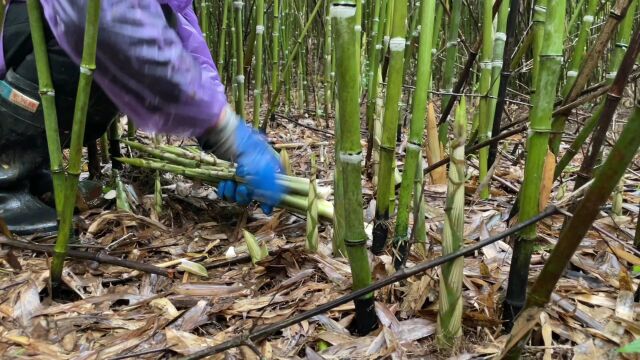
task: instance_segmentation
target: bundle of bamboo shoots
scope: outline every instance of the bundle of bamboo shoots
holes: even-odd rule
[[[144,155],[144,157],[118,158],[122,163],[137,167],[162,171],[180,175],[186,178],[199,180],[216,186],[220,181],[233,180],[239,183],[243,183],[247,181],[236,174],[235,164],[221,160],[211,155],[194,148],[184,148],[175,146],[147,144],[124,140],[124,144]],[[278,206],[299,213],[306,214],[308,205],[308,198],[310,183],[308,179],[282,174],[278,174],[277,181],[287,190]],[[331,194],[331,189],[326,187],[318,187],[318,215],[326,219],[333,219],[333,205],[325,199]]]

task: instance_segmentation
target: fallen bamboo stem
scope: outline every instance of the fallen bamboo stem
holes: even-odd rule
[[[321,305],[313,309],[287,319],[281,322],[263,327],[247,335],[238,336],[232,339],[212,347],[209,347],[181,358],[183,360],[195,360],[204,358],[242,345],[248,340],[255,342],[261,340],[278,331],[290,326],[311,318],[362,296],[391,284],[424,272],[435,267],[446,263],[459,257],[469,255],[486,246],[496,242],[522,230],[527,227],[557,213],[558,209],[554,206],[551,206],[525,222],[516,225],[502,233],[484,240],[453,253],[425,262],[419,264],[410,268],[404,268],[395,272],[394,274],[382,280],[375,282],[368,286]]]
[[[156,266],[118,258],[107,254],[95,253],[69,249],[66,254],[66,257],[74,259],[78,259],[95,261],[99,263],[109,264],[158,275],[171,278],[174,274],[175,270],[164,269]],[[8,238],[0,234],[0,244],[5,245],[10,247],[46,253],[50,255],[54,252],[54,248],[46,246],[8,239]]]

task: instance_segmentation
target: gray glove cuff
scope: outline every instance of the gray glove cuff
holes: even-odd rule
[[[240,124],[241,119],[231,108],[228,104],[225,109],[223,118],[220,119],[217,125],[207,130],[203,135],[198,138],[199,143],[203,150],[211,153],[221,159],[228,161],[233,161],[237,156],[235,136],[236,129]]]

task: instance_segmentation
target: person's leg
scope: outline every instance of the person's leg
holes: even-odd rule
[[[47,148],[46,141],[43,137],[44,128],[35,125],[28,120],[34,116],[32,112],[16,104],[16,102],[27,102],[31,99],[10,85],[10,73],[0,86],[7,92],[11,89],[12,97],[0,97],[0,216],[8,226],[10,231],[20,235],[38,232],[50,232],[56,230],[56,214],[54,210],[41,202],[29,192],[29,178],[36,171],[46,165],[47,159],[46,155]]]
[[[5,221],[12,232],[19,234],[29,234],[37,232],[48,232],[56,229],[56,218],[55,211],[41,202],[30,190],[30,184],[36,183],[40,193],[51,187],[46,175],[49,165],[43,114],[39,99],[35,61],[32,51],[26,8],[23,3],[13,3],[10,7],[5,21],[4,50],[9,70],[0,84],[0,144],[0,217]],[[64,53],[55,42],[53,38],[49,37],[48,51],[56,95],[56,102],[62,147],[69,147],[69,142],[79,73],[78,68]],[[102,135],[117,112],[113,105],[98,87],[94,86],[90,100],[85,137],[85,142],[92,141]]]

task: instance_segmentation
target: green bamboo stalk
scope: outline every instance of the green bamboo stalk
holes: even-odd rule
[[[633,0],[629,5],[628,9],[619,31],[613,53],[611,57],[608,69],[608,75],[605,81],[607,85],[612,85],[621,63],[626,49],[629,47],[630,41],[631,29],[635,12],[638,8],[639,0]],[[573,142],[559,161],[555,169],[554,178],[558,178],[577,153],[598,124],[602,114],[607,98],[603,98],[593,114],[585,123]],[[559,125],[555,125],[554,129],[561,131]]]
[[[230,3],[231,15],[229,32],[230,40],[230,44],[228,51],[231,56],[230,60],[231,86],[232,89],[230,102],[234,103],[234,108],[237,113],[238,107],[238,95],[237,76],[241,73],[238,73],[237,50],[238,47],[237,42],[238,38],[236,35],[235,9],[233,3]]]
[[[272,28],[271,31],[271,56],[272,62],[271,81],[270,104],[277,103],[279,100],[278,96],[274,92],[280,82],[280,71],[279,73],[280,65],[279,37],[280,29],[280,13],[279,0],[273,0]],[[268,117],[265,117],[264,122],[270,121]]]
[[[497,102],[501,79],[501,75],[503,66],[503,60],[507,35],[507,26],[510,4],[509,0],[502,0],[498,11],[496,31],[494,34],[493,57],[492,64],[491,87],[491,96],[490,103],[491,115],[489,121],[490,123],[488,128],[489,134],[488,138],[491,138]],[[486,166],[490,167],[491,163]]]
[[[479,116],[478,141],[483,142],[491,137],[491,125],[493,112],[491,106],[492,104],[491,93],[493,45],[493,15],[492,11],[493,7],[493,0],[483,0],[482,15],[482,47],[480,65],[481,71],[479,87],[479,91],[481,96],[479,106]],[[480,183],[485,182],[489,170],[488,163],[488,157],[489,149],[486,147],[479,150],[480,175],[479,179]],[[489,185],[482,189],[480,196],[483,200],[489,198]]]
[[[420,9],[420,25],[418,65],[416,75],[416,88],[413,94],[413,103],[408,143],[406,152],[405,165],[398,200],[398,213],[396,221],[394,242],[397,256],[395,260],[397,268],[403,267],[409,252],[409,238],[408,234],[409,216],[417,170],[422,161],[421,154],[425,129],[426,106],[428,94],[427,89],[431,78],[432,64],[431,42],[433,38],[435,9],[435,0],[421,0]],[[414,196],[419,196],[419,192]],[[422,221],[416,219],[413,221]]]
[[[201,0],[200,5],[200,10],[199,17],[202,34],[208,47],[211,48],[211,45],[209,36],[210,24],[209,25],[210,18],[210,14],[209,10],[210,10],[207,0]]]
[[[432,56],[435,56],[437,54],[440,43],[440,35],[443,19],[444,7],[442,1],[437,1],[436,6],[435,20],[433,37],[432,44]],[[429,90],[432,90],[433,84],[436,81],[433,78],[433,72]],[[438,60],[434,59],[434,63]]]
[[[567,77],[561,93],[563,97],[567,97],[574,84],[581,66],[584,60],[595,14],[599,1],[597,0],[590,0],[581,23],[579,36],[568,66]],[[568,116],[564,113],[555,118],[552,125],[554,132],[550,136],[550,149],[557,157],[559,154],[559,150],[563,132]]]
[[[234,12],[234,26],[235,30],[234,34],[235,44],[235,63],[236,67],[235,78],[236,87],[235,108],[235,112],[244,118],[244,103],[245,105],[244,85],[245,79],[243,65],[244,65],[243,34],[243,19],[242,21],[244,1],[242,0],[234,0],[233,4]]]
[[[445,212],[445,222],[442,240],[443,255],[454,253],[463,246],[464,220],[465,145],[467,120],[465,99],[463,96],[456,111],[455,122],[453,129],[454,138],[450,143],[451,155]],[[462,332],[462,315],[463,311],[462,294],[462,283],[464,259],[460,257],[443,265],[440,280],[440,285],[438,315],[438,341],[440,346],[449,349],[453,349],[458,345]]]
[[[549,12],[544,27],[544,38],[540,54],[539,75],[537,87],[538,91],[534,94],[532,101],[533,107],[530,114],[530,134],[527,140],[527,156],[523,183],[521,188],[519,221],[522,222],[530,219],[539,213],[539,205],[541,178],[546,155],[556,90],[562,66],[563,56],[563,49],[564,21],[566,9],[566,0],[556,0],[549,5]],[[503,319],[511,321],[524,305],[529,268],[534,242],[537,237],[536,226],[531,226],[521,232],[515,240],[515,246],[510,269],[507,293],[504,305]]]
[[[232,180],[241,183],[245,183],[244,179],[237,176],[234,170],[226,169],[196,169],[147,159],[133,158],[118,158],[118,160],[124,164],[137,167],[163,171],[183,176],[187,178],[201,180],[208,183],[216,184],[223,180]],[[309,183],[301,183],[289,181],[286,177],[279,177],[278,182],[287,189],[287,194],[283,196],[280,206],[286,208],[296,210],[306,214]],[[318,202],[318,215],[327,219],[334,219],[334,212],[333,207],[329,202],[319,197]],[[323,192],[319,190],[319,195]]]
[[[257,0],[256,9],[256,25],[255,29],[256,37],[256,55],[255,59],[256,63],[255,72],[254,104],[253,115],[253,127],[258,129],[260,121],[260,111],[262,107],[262,100],[263,68],[263,36],[265,27],[264,26],[264,0]]]
[[[531,91],[533,95],[536,92],[538,83],[540,65],[539,63],[544,34],[544,28],[547,15],[547,4],[548,0],[536,0],[534,8],[532,38],[533,57],[532,80],[532,86]]]
[[[227,47],[227,29],[229,14],[229,9],[231,6],[231,0],[224,0],[222,7],[222,24],[220,27],[220,36],[218,42],[218,60],[217,64],[220,71],[224,71],[226,62],[225,50]]]
[[[355,28],[356,24],[356,5],[354,0],[348,1],[334,1],[331,7],[331,16],[334,22],[333,27],[337,67],[336,72],[338,108],[338,120],[340,124],[340,136],[337,140],[340,144],[337,161],[341,163],[343,173],[339,181],[343,182],[343,191],[342,198],[335,201],[344,201],[345,211],[345,221],[344,238],[351,267],[354,290],[366,287],[372,282],[366,243],[367,238],[364,229],[362,204],[361,169],[362,155],[360,141],[360,118],[359,101],[360,73],[359,62],[355,60],[359,55]],[[353,328],[355,333],[365,335],[378,326],[375,311],[373,294],[369,294],[354,300],[356,311]]]
[[[634,33],[633,40],[629,42],[629,46],[622,60],[619,68],[613,72],[614,79],[610,87],[604,102],[602,113],[592,137],[589,149],[582,163],[578,172],[579,176],[575,179],[574,189],[580,188],[591,178],[600,157],[605,140],[607,131],[611,124],[617,106],[624,94],[624,89],[629,78],[629,75],[640,52],[640,28]]]
[[[331,25],[331,20],[329,16],[329,3],[327,0],[325,9],[324,28],[324,36],[323,57],[324,61],[323,65],[324,79],[323,77],[324,85],[323,83],[324,95],[324,109],[325,121],[328,126],[329,122],[330,114],[332,108],[333,96],[332,65],[332,48]]]
[[[82,56],[80,68],[80,77],[77,94],[72,129],[69,162],[62,209],[57,241],[54,247],[54,254],[51,269],[51,281],[54,286],[59,284],[68,247],[69,238],[71,237],[73,214],[79,178],[81,171],[82,150],[87,110],[95,66],[96,51],[100,10],[100,0],[90,0],[88,3]]]
[[[284,68],[284,73],[288,74],[297,51],[313,22],[323,2],[319,1],[314,8],[307,22],[301,32],[295,43],[295,45],[287,58]],[[265,133],[269,120],[274,113],[277,106],[277,102],[272,100],[268,110],[267,115],[261,126],[261,130]],[[273,93],[272,99],[277,99],[281,90],[283,86],[283,82],[276,82],[275,89]],[[288,85],[287,88],[291,88]]]
[[[157,215],[160,216],[162,212],[162,190],[160,178],[160,173],[157,169],[155,173],[154,190],[154,208]],[[160,135],[154,135],[153,140],[153,144],[156,146],[160,145]],[[203,2],[203,7],[206,7],[206,3]]]
[[[41,4],[36,0],[27,0],[27,8],[39,83],[39,92],[41,100],[45,122],[45,127],[51,171],[54,189],[54,195],[58,221],[60,221],[62,214],[65,180],[66,175],[64,170],[63,157],[60,139],[55,101],[55,94],[46,46]]]
[[[573,34],[573,30],[576,23],[579,15],[582,14],[582,10],[584,6],[584,2],[587,0],[580,0],[574,8],[569,22],[566,29],[566,33],[567,32],[565,36],[568,37]]]
[[[317,181],[316,183],[317,173],[316,157],[314,153],[311,156],[311,169],[308,200],[307,217],[306,225],[307,235],[307,250],[311,252],[317,252],[318,246],[318,206],[317,202],[318,198],[317,191]]]
[[[368,96],[367,101],[366,118],[367,126],[370,136],[368,144],[368,157],[372,156],[371,155],[373,143],[372,138],[374,130],[374,118],[376,111],[376,103],[378,95],[378,76],[384,31],[382,30],[386,13],[386,8],[381,0],[375,0],[374,9],[374,17],[372,25],[372,31],[371,36],[373,44],[370,55],[370,63],[368,77],[368,87],[367,92]]]
[[[378,189],[376,201],[376,212],[372,250],[373,254],[380,254],[384,248],[387,240],[389,227],[388,222],[390,217],[389,206],[389,200],[394,180],[393,164],[395,156],[397,124],[399,116],[399,104],[403,81],[402,77],[404,64],[404,51],[406,32],[407,0],[395,0],[393,8],[392,27],[390,35],[389,46],[391,52],[388,70],[388,78],[380,150],[380,161],[378,175]]]
[[[424,179],[423,170],[424,170],[422,158],[422,154],[420,154],[414,182],[414,186],[413,193],[414,193],[413,202],[414,213],[416,213],[415,209],[418,209],[417,214],[414,219],[413,237],[417,246],[417,249],[421,256],[426,257],[427,255],[427,249],[426,245],[427,239],[426,225],[425,220],[426,206],[423,195],[422,186]]]
[[[521,347],[524,343],[523,339],[527,337],[529,333],[527,323],[536,318],[539,313],[548,302],[557,283],[563,274],[569,262],[582,240],[600,212],[600,208],[607,200],[612,191],[633,159],[640,145],[640,104],[636,104],[635,110],[603,165],[599,170],[592,184],[577,207],[572,217],[568,218],[568,222],[551,254],[529,293],[526,306],[516,323],[504,351],[505,357],[513,359],[519,358]]]
[[[458,52],[458,32],[460,28],[462,3],[462,0],[451,0],[450,13],[447,32],[446,33],[446,46],[445,61],[442,78],[443,92],[448,93],[453,91],[454,80],[455,76],[455,69]],[[450,95],[442,95],[442,108],[445,108],[450,99]]]
[[[145,168],[178,174],[183,176],[212,182],[216,182],[224,180],[233,180],[242,183],[247,182],[242,178],[237,176],[234,168],[226,167],[203,167],[199,168],[184,164],[173,164],[157,160],[134,158],[118,158],[122,163],[137,167]],[[308,192],[309,182],[300,179],[294,180],[290,177],[278,175],[277,182],[288,190],[286,192],[307,196]],[[167,160],[165,157],[163,160]]]

